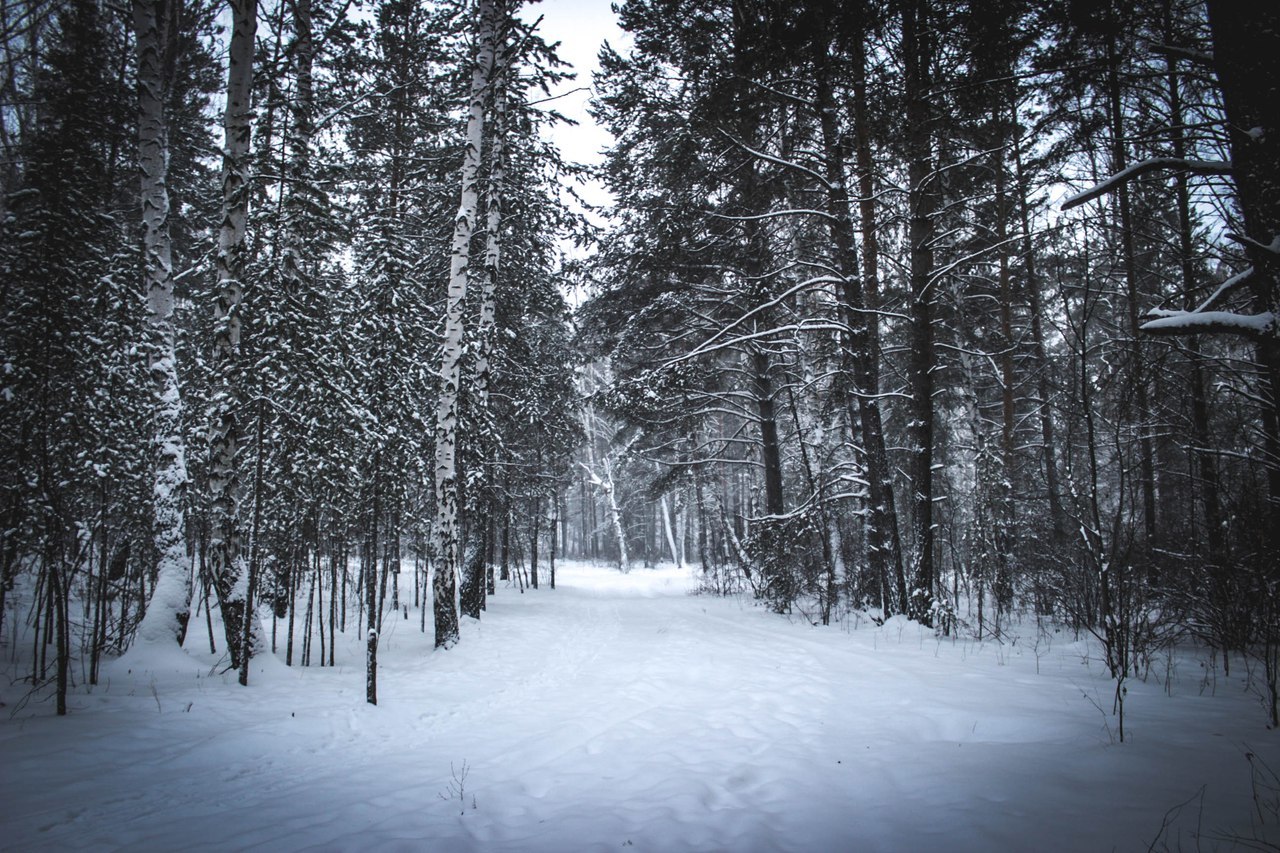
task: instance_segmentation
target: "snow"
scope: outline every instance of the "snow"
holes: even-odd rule
[[[1271,333],[1277,328],[1277,318],[1273,312],[1264,312],[1257,314],[1243,314],[1225,311],[1172,311],[1153,309],[1147,315],[1158,318],[1144,322],[1140,328],[1144,331],[1153,332],[1186,331],[1229,331],[1259,336]]]
[[[1157,663],[1151,681],[1128,681],[1126,744],[1113,743],[1112,690],[1095,644],[1029,623],[1002,642],[942,639],[898,616],[879,627],[862,616],[825,629],[775,615],[745,599],[692,595],[697,570],[608,568],[561,562],[555,590],[499,589],[481,622],[464,620],[460,644],[437,653],[416,618],[387,618],[380,638],[379,707],[364,704],[363,639],[350,624],[335,668],[288,668],[274,656],[256,659],[247,689],[214,664],[201,620],[193,619],[189,650],[145,648],[109,665],[102,685],[76,691],[63,719],[40,697],[22,705],[23,684],[0,686],[0,846],[6,849],[518,851],[1147,850],[1174,808],[1163,842],[1195,848],[1194,832],[1253,837],[1249,752],[1280,770],[1280,758],[1257,697],[1243,688],[1238,662],[1229,679],[1194,648]]]

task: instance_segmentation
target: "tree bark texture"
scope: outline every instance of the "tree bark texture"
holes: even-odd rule
[[[211,435],[209,482],[211,497],[211,540],[212,570],[222,612],[233,667],[239,667],[254,651],[244,643],[246,624],[252,629],[252,603],[249,597],[249,575],[243,559],[238,524],[240,480],[240,422],[244,399],[240,366],[241,310],[249,197],[249,158],[251,127],[252,64],[256,23],[256,0],[231,0],[232,22],[224,127],[225,136],[222,173],[223,186],[216,260],[218,291],[215,314],[214,351],[215,392],[212,406],[214,414]]]
[[[183,499],[188,478],[176,360],[172,256],[169,222],[170,204],[168,189],[168,124],[165,108],[169,87],[166,70],[173,47],[171,34],[179,0],[135,0],[132,11],[136,40],[138,109],[138,154],[143,230],[143,262],[151,347],[150,370],[156,396],[153,412],[153,539],[158,559],[156,580],[148,609],[138,629],[139,641],[150,644],[183,643],[189,620],[192,589],[191,568],[187,553]]]
[[[458,421],[464,349],[464,310],[469,278],[470,244],[476,228],[479,205],[479,175],[484,134],[486,94],[492,77],[498,20],[495,0],[479,0],[477,40],[470,87],[470,99],[461,174],[459,205],[455,220],[446,301],[445,327],[438,378],[439,393],[435,422],[435,484],[436,510],[433,530],[435,566],[433,576],[435,647],[452,647],[459,639],[459,606],[457,600],[460,553],[458,487]]]

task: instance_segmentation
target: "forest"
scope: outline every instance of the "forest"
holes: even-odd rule
[[[3,0],[0,144],[0,637],[30,690],[54,696],[57,710],[130,648],[205,645],[246,683],[254,656],[277,654],[289,667],[333,667],[339,638],[361,638],[367,702],[377,703],[378,647],[385,620],[409,618],[447,655],[501,587],[555,587],[557,558],[639,568],[662,562],[695,567],[705,594],[737,595],[815,625],[905,616],[939,637],[999,638],[1013,622],[1033,617],[1097,640],[1120,704],[1125,680],[1145,675],[1159,651],[1192,642],[1249,665],[1275,727],[1280,652],[1280,6],[1211,0],[987,0],[626,0],[615,5],[626,43],[601,47],[591,113],[615,139],[598,167],[565,161],[553,139],[568,128],[556,95],[574,74],[539,31],[539,6],[514,0]],[[614,203],[586,212],[573,187],[598,180]]]

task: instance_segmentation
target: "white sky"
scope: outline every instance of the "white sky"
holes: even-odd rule
[[[597,55],[602,42],[607,40],[617,48],[624,43],[609,0],[544,0],[527,4],[521,11],[520,17],[531,22],[542,16],[539,32],[547,42],[561,42],[558,52],[561,58],[573,64],[578,79],[562,84],[560,93],[582,88],[554,102],[555,108],[563,114],[578,121],[578,126],[557,128],[552,137],[569,161],[595,164],[601,162],[600,151],[612,141],[609,134],[593,122],[587,111],[593,72],[597,67]],[[590,203],[603,204],[609,201],[608,193],[597,184],[578,188],[580,193]]]

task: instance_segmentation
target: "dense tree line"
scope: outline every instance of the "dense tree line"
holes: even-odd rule
[[[376,700],[376,636],[384,617],[410,600],[432,619],[437,646],[456,642],[459,542],[488,557],[500,532],[530,526],[518,503],[531,493],[552,494],[565,475],[577,431],[568,320],[557,241],[581,230],[558,194],[565,165],[542,131],[559,117],[541,102],[566,70],[514,3],[382,2],[360,15],[336,0],[231,4],[228,32],[218,24],[223,5],[201,0],[140,0],[129,7],[89,0],[5,4],[0,340],[3,348],[3,591],[20,590],[22,610],[0,606],[14,639],[23,620],[33,638],[32,683],[55,679],[60,713],[70,679],[96,681],[99,661],[135,643],[178,644],[198,629],[246,681],[249,660],[269,645],[289,662],[333,664],[335,639],[349,629],[369,633],[369,701]],[[464,609],[478,617],[489,585],[464,582]]]
[[[1260,655],[1275,721],[1278,489],[1276,268],[1280,179],[1276,13],[1222,2],[777,2],[770,0],[630,0],[618,10],[632,47],[602,52],[596,113],[618,139],[601,173],[619,205],[592,272],[600,291],[581,311],[581,339],[602,378],[589,389],[601,444],[583,451],[582,528],[583,552],[682,556],[686,541],[715,585],[746,586],[781,612],[797,608],[824,624],[839,607],[864,607],[997,638],[1015,610],[1063,620],[1099,636],[1118,684],[1147,666],[1152,649],[1192,634],[1217,648]],[[613,506],[621,520],[610,528],[598,507]],[[663,543],[662,527],[679,529],[682,542]]]
[[[72,679],[96,680],[99,661],[130,646],[205,641],[247,680],[251,658],[269,646],[289,663],[332,665],[339,636],[365,637],[372,702],[381,621],[412,606],[442,649],[458,642],[460,615],[479,616],[500,582],[554,586],[557,553],[629,563],[665,559],[699,566],[709,590],[749,590],[773,608],[828,623],[852,607],[997,639],[1023,613],[1097,635],[1118,685],[1147,668],[1155,648],[1189,637],[1259,661],[1273,724],[1280,676],[1280,343],[1277,338],[1280,213],[1280,21],[1274,11],[1213,0],[1026,2],[627,0],[617,10],[631,46],[602,49],[594,112],[616,139],[598,175],[616,199],[607,228],[578,266],[562,261],[562,240],[590,236],[562,200],[570,166],[545,139],[565,69],[514,0],[384,0],[362,10],[342,1],[207,0],[18,0],[4,6],[0,200],[0,439],[6,464],[0,476],[0,631],[29,627],[32,683],[56,682],[61,711]],[[571,319],[564,284],[586,284],[590,296]]]

